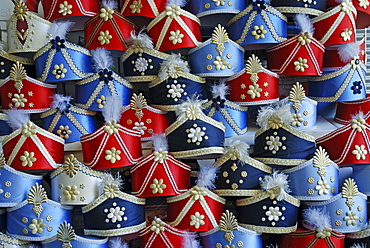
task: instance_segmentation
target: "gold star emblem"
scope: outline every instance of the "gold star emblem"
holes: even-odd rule
[[[245,84],[241,84],[240,87],[241,89],[245,89],[246,87],[246,85]]]
[[[9,92],[7,95],[9,98],[12,98],[12,93]]]
[[[268,85],[268,82],[264,82],[263,85],[264,87],[268,87],[269,83]]]
[[[246,97],[243,93],[240,97],[240,98],[244,100]]]
[[[234,162],[233,165],[229,168],[233,169],[231,170],[235,172],[238,168],[236,164]]]
[[[31,107],[34,107],[34,102],[33,104],[32,102],[28,104],[30,108]]]
[[[266,91],[264,94],[265,97],[268,97],[269,95],[268,91],[267,93]]]
[[[28,96],[33,96],[33,92],[31,91],[29,91],[28,94]]]

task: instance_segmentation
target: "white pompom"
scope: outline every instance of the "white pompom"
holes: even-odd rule
[[[160,64],[160,69],[158,73],[158,78],[159,76],[160,80],[164,80],[168,77],[175,76],[173,75],[178,75],[179,72],[189,73],[190,71],[188,64],[188,62],[181,59],[181,55],[179,54],[171,54],[167,59]]]
[[[119,97],[117,96],[110,96],[112,97],[107,97],[103,108],[102,110],[102,114],[106,122],[107,121],[114,121],[112,120],[118,121],[120,120],[122,112],[122,103]]]
[[[69,32],[72,27],[74,23],[69,21],[54,21],[51,26],[49,32],[52,38],[56,38],[58,35],[61,39],[65,39],[66,34]]]
[[[296,14],[294,18],[294,20],[297,26],[301,31],[301,32],[305,33],[306,32],[312,36],[314,33],[314,27],[311,21],[311,20],[308,15],[304,14]]]
[[[199,169],[198,177],[196,181],[196,183],[199,187],[203,187],[208,189],[211,190],[215,188],[215,186],[214,182],[217,176],[218,168],[217,168],[212,165],[201,165]]]
[[[102,6],[103,8],[108,7],[113,10],[118,8],[118,3],[114,0],[103,0],[102,2]]]
[[[241,161],[245,161],[250,157],[249,154],[249,150],[250,146],[242,140],[234,138],[235,139],[231,138],[232,139],[228,139],[225,144],[225,154],[229,152],[230,150],[234,150],[239,154],[239,158]]]
[[[151,138],[153,146],[154,151],[159,151],[157,150],[162,149],[162,151],[168,151],[168,143],[165,134],[154,134]]]
[[[95,69],[97,72],[105,69],[108,69],[113,66],[114,61],[113,60],[112,56],[110,55],[110,51],[103,48],[97,48],[96,50],[92,50],[91,52],[92,54],[92,58],[94,65]]]
[[[64,112],[67,108],[70,103],[70,102],[72,99],[72,97],[70,96],[64,96],[60,94],[56,94],[53,96],[53,100],[51,104],[51,108],[58,108],[60,112]]]
[[[268,129],[269,127],[268,120],[274,115],[279,116],[284,123],[289,125],[292,119],[292,114],[290,111],[290,105],[288,104],[282,104],[284,105],[280,105],[275,108],[270,106],[262,107],[259,111],[256,121],[259,126],[264,129]]]
[[[15,108],[5,111],[8,117],[7,121],[8,125],[12,128],[13,131],[18,129],[22,127],[22,125],[27,124],[30,120],[30,115],[21,110],[19,110]]]
[[[351,61],[354,57],[359,55],[360,51],[361,42],[354,42],[352,43],[344,44],[339,46],[338,49],[338,53],[341,61],[345,63],[347,63]]]
[[[211,86],[211,90],[212,96],[214,99],[218,97],[220,97],[222,99],[226,99],[226,96],[229,92],[229,87],[225,82],[223,79],[219,84],[215,84]]]
[[[99,194],[103,194],[104,192],[104,187],[108,185],[115,185],[120,189],[121,189],[123,182],[119,173],[116,173],[113,177],[113,175],[109,173],[105,173],[103,176],[103,180],[98,184],[98,190]]]
[[[277,187],[280,189],[278,194],[277,195],[276,199],[279,201],[284,200],[286,200],[289,192],[291,192],[291,191],[288,184],[288,175],[287,175],[283,173],[279,173],[278,171],[274,171],[271,175],[267,175],[261,180],[260,184],[262,189],[266,191],[270,190]]]
[[[167,0],[167,2],[166,6],[171,6],[175,5],[180,7],[184,7],[187,3],[187,0]]]
[[[182,248],[201,248],[199,241],[196,240],[196,235],[191,233],[187,231],[185,235],[184,234],[184,239],[182,244]]]
[[[318,228],[323,230],[325,228],[331,228],[330,217],[328,213],[327,213],[325,209],[313,208],[310,208],[303,210],[303,221],[307,226],[309,228],[312,230],[316,230]]]
[[[129,248],[128,243],[124,242],[121,238],[122,237],[113,237],[109,239],[109,248]]]
[[[151,38],[145,33],[143,28],[137,35],[136,32],[137,31],[131,31],[131,37],[127,40],[128,46],[134,45],[140,47],[151,49],[154,49],[153,42]]]

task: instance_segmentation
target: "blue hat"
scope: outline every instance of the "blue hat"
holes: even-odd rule
[[[63,221],[72,222],[72,207],[62,205],[48,199],[44,188],[37,183],[31,188],[27,199],[13,207],[7,209],[7,234],[23,240],[34,241],[41,241],[51,237],[57,234],[58,227]]]
[[[30,244],[32,244],[28,241],[24,241],[13,237],[0,232],[0,243],[1,247],[8,248],[26,248],[30,247]]]
[[[226,128],[225,133],[225,137],[241,135],[245,134],[247,131],[247,112],[248,108],[239,106],[238,104],[227,100],[226,97],[228,86],[223,82],[219,84],[212,86],[212,99],[203,105],[204,110],[203,110],[206,115],[211,118],[222,123]]]
[[[289,0],[272,0],[272,6],[283,13],[288,14],[297,14],[301,13],[314,16],[318,16],[324,13],[326,9],[326,0],[305,1]]]
[[[311,159],[315,151],[315,137],[298,130],[290,125],[292,119],[292,115],[290,112],[290,107],[288,104],[276,109],[269,107],[262,108],[257,118],[257,123],[262,127],[255,133],[255,143],[254,150],[252,157],[268,165],[281,168],[285,168],[295,166],[304,162],[309,159]]]
[[[136,197],[134,196],[120,191],[119,186],[120,182],[115,181],[109,174],[103,183],[100,196],[92,202],[82,208],[82,210],[84,221],[84,235],[107,236],[117,236],[134,233],[138,232],[146,226],[144,210],[145,204],[145,199]]]
[[[370,186],[369,177],[370,169],[370,165],[365,165],[361,166],[357,165],[352,167],[353,170],[352,175],[353,178],[356,182],[358,186],[359,191],[368,196],[370,196]]]
[[[362,99],[366,97],[366,89],[365,85],[366,79],[366,66],[356,55],[348,64],[341,68],[335,71],[329,72],[324,72],[322,76],[314,77],[310,77],[308,82],[308,86],[309,90],[308,95],[313,99],[319,102],[333,102],[352,101]]]
[[[141,82],[150,82],[157,79],[158,72],[160,69],[160,64],[169,57],[169,55],[154,49],[153,43],[150,37],[146,34],[140,32],[136,35],[132,33],[128,43],[132,43],[121,57],[122,60],[125,78],[132,83]]]
[[[92,111],[88,111],[72,105],[69,102],[71,98],[70,97],[66,97],[56,94],[54,96],[54,100],[52,104],[52,108],[39,116],[42,118],[42,127],[50,132],[55,134],[59,136],[64,139],[66,143],[76,142],[79,141],[81,136],[94,132],[97,128],[98,124],[95,116],[96,112]]]
[[[363,229],[367,226],[367,196],[360,192],[359,191],[355,181],[351,178],[347,178],[344,182],[341,193],[340,193],[325,201],[316,202],[312,203],[306,202],[306,207],[314,207],[320,209],[326,208],[326,210],[330,216],[331,225],[333,229],[339,232],[344,233],[350,233],[357,232]]]
[[[215,193],[221,196],[235,196],[239,197],[250,196],[260,192],[260,180],[266,175],[272,173],[272,168],[250,157],[248,153],[249,146],[245,143],[239,140],[232,140],[227,144],[224,155],[216,160],[215,166],[219,168],[219,176],[217,177],[215,182],[216,186]]]
[[[290,111],[292,114],[292,118],[291,125],[296,128],[301,129],[306,129],[315,127],[317,123],[317,102],[305,96],[305,91],[302,85],[298,82],[294,85],[290,91],[289,96],[277,102],[272,104],[272,106],[278,106],[284,104],[290,104]]]
[[[42,248],[60,248],[68,247],[79,248],[108,248],[108,238],[100,238],[91,236],[79,235],[77,233],[71,225],[66,221],[60,224],[57,235],[46,240],[42,241]]]
[[[88,110],[101,111],[104,106],[105,101],[107,97],[115,96],[121,99],[121,105],[124,106],[130,103],[133,85],[110,69],[113,65],[113,60],[108,51],[101,48],[99,48],[93,51],[92,50],[94,64],[96,69],[96,73],[75,83],[76,94],[75,101],[77,106]]]
[[[282,42],[287,39],[287,17],[274,8],[269,5],[263,0],[257,0],[249,5],[242,11],[230,20],[228,24],[229,26],[229,30],[230,38],[240,45],[249,50],[265,48],[268,46]]]
[[[190,0],[189,3],[189,10],[199,18],[203,26],[214,26],[214,20],[222,24],[227,23],[228,20],[237,14],[245,8],[245,2],[237,0],[219,1],[219,2],[211,0]]]
[[[241,226],[258,232],[267,233],[289,233],[295,231],[297,227],[298,209],[300,205],[300,201],[292,196],[288,194],[289,190],[287,179],[287,175],[275,172],[271,175],[265,176],[261,183],[263,190],[249,198],[237,200],[236,203],[237,207],[238,219]]]
[[[224,27],[219,24],[213,29],[212,37],[196,47],[190,50],[188,55],[191,72],[201,77],[228,77],[244,69],[244,49],[232,40],[229,37]]]
[[[2,137],[5,136],[9,135],[12,131],[12,130],[7,121],[8,121],[8,117],[7,114],[1,113],[0,114],[0,141]]]
[[[89,76],[93,71],[90,51],[85,48],[69,42],[64,38],[68,29],[69,29],[70,23],[54,22],[50,30],[52,39],[35,54],[33,58],[35,63],[36,73],[37,80],[48,83],[51,82],[62,82],[82,79]]]
[[[305,201],[321,201],[329,199],[338,193],[339,181],[339,169],[338,165],[331,161],[326,151],[320,146],[316,151],[314,157],[308,161],[288,169],[283,170],[281,171],[289,176],[289,183],[291,190],[291,195],[300,200]]]
[[[7,165],[3,164],[4,165],[0,165],[0,176],[1,174],[0,181],[0,207],[12,207],[20,203],[25,200],[28,196],[29,190],[32,186],[36,184],[36,183],[41,184],[42,180],[42,176],[33,175],[18,171]],[[1,153],[1,158],[3,155]]]
[[[220,156],[224,151],[223,147],[225,127],[219,122],[206,116],[201,109],[201,102],[193,97],[180,105],[176,110],[176,114],[178,115],[177,120],[166,129],[166,135],[168,139],[169,153],[176,158],[197,158],[212,157],[212,158]]]
[[[174,111],[177,105],[179,104],[189,96],[196,94],[198,95],[199,99],[206,99],[206,81],[202,78],[189,73],[188,63],[180,59],[180,54],[171,54],[167,60],[162,63],[157,79],[149,83],[149,94],[151,105],[156,108],[166,111]]]
[[[233,213],[227,210],[222,214],[219,226],[209,231],[200,233],[201,243],[204,248],[225,247],[242,247],[246,244],[246,247],[261,248],[263,247],[262,242],[261,234],[247,229],[242,227],[238,225],[237,221]]]

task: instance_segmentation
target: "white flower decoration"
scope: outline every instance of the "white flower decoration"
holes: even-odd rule
[[[219,5],[223,6],[225,4],[225,0],[212,0],[215,4],[215,6],[221,6]]]
[[[67,3],[69,2],[65,1],[63,3],[59,4],[59,9],[58,13],[63,14],[61,15],[66,16],[68,14],[72,14],[72,10],[71,10],[73,6]]]
[[[46,224],[42,223],[44,221],[41,219],[37,219],[39,220],[33,219],[32,218],[31,224],[27,227],[30,229],[31,229],[32,234],[41,233],[43,232],[43,228],[47,227],[46,226]]]
[[[190,224],[190,225],[195,227],[197,229],[202,225],[206,224],[205,223],[203,220],[205,216],[200,214],[201,213],[197,212],[195,214],[190,216],[191,219]]]
[[[65,195],[66,200],[75,200],[77,195],[81,194],[80,193],[77,189],[77,186],[73,185],[75,186],[66,186],[64,191],[63,192],[64,196]]]
[[[110,44],[110,39],[112,39],[112,35],[110,35],[108,30],[106,31],[100,31],[98,39],[99,40],[101,45],[108,44]]]
[[[130,4],[131,13],[139,13],[141,12],[141,8],[144,6],[142,5],[140,0],[135,1],[137,0],[133,1],[131,5]]]
[[[327,227],[323,228],[322,230],[322,228],[318,228],[314,231],[316,231],[316,236],[317,238],[321,238],[323,239],[331,236],[332,229]]]
[[[254,37],[257,41],[257,39],[261,39],[265,38],[265,34],[268,32],[265,30],[263,25],[259,25],[261,26],[254,26],[254,30],[251,33]]]
[[[368,7],[370,4],[370,2],[367,0],[358,0],[359,2],[359,6],[365,8],[363,9],[367,9],[367,5]]]
[[[69,126],[64,126],[60,125],[58,131],[57,129],[57,133],[59,136],[60,137],[64,139],[68,139],[70,134],[73,132],[70,129],[69,131]]]
[[[356,129],[357,132],[361,132],[366,129],[365,123],[366,123],[364,119],[360,116],[358,116],[357,119],[352,119],[352,129]]]
[[[168,92],[170,95],[172,99],[173,97],[174,101],[178,101],[179,97],[180,99],[182,95],[183,92],[184,94],[184,89],[183,89],[181,84],[174,84],[170,85],[170,90],[169,88]]]
[[[112,120],[114,121],[107,121],[105,124],[104,131],[105,131],[109,134],[107,135],[118,134],[119,125],[118,125],[116,120]]]
[[[22,127],[21,133],[26,137],[30,137],[32,135],[36,134],[36,127],[30,120],[27,124],[23,124]]]
[[[145,58],[141,57],[139,57],[135,62],[135,69],[140,72],[145,72],[147,70],[148,66],[148,62]]]
[[[67,71],[67,69],[63,67],[65,66],[62,64],[58,65],[54,65],[54,70],[52,70],[52,74],[55,75],[55,79],[61,79],[65,78],[65,74]]]
[[[205,136],[205,132],[203,132],[207,129],[204,127],[203,128],[196,126],[198,125],[194,124],[194,128],[187,129],[186,132],[188,133],[187,136],[189,139],[187,140],[189,144],[190,143],[194,143],[197,145],[201,145],[199,144],[203,141],[203,137],[204,135],[204,139],[208,139],[208,136]]]
[[[121,154],[121,151],[116,149],[117,148],[111,148],[110,150],[106,150],[105,152],[107,155],[106,154],[105,159],[110,161],[111,163],[115,163],[115,162],[120,160],[122,158],[118,155]]]
[[[297,61],[294,62],[295,70],[298,71],[304,72],[306,68],[307,69],[309,66],[307,64],[307,59],[302,59],[304,58],[299,57]]]
[[[262,95],[259,93],[263,91],[261,90],[263,89],[259,88],[259,85],[255,83],[252,83],[254,84],[249,86],[249,91],[248,89],[247,94],[251,95],[252,100],[253,99],[257,97],[258,98]]]
[[[157,193],[161,194],[163,193],[163,189],[167,188],[166,187],[165,183],[164,185],[163,183],[163,179],[153,179],[153,183],[150,186],[151,189],[153,194],[157,194]]]
[[[311,41],[310,39],[312,38],[312,34],[311,36],[308,32],[303,32],[305,33],[300,33],[297,39],[297,41],[301,43],[301,45],[305,45],[310,43]]]
[[[114,184],[107,184],[109,185],[105,185],[103,189],[104,193],[104,194],[107,198],[111,198],[112,199],[116,197],[118,196],[116,195],[118,195],[120,191],[118,186]]]
[[[277,150],[278,152],[281,146],[282,148],[282,142],[280,142],[280,137],[278,136],[269,136],[267,141],[266,142],[267,147],[268,145],[268,150],[269,150],[274,154],[276,154]],[[266,150],[266,147],[265,148]]]
[[[320,195],[326,194],[325,195],[329,194],[329,189],[332,188],[328,185],[326,180],[318,180],[317,184],[318,184],[315,188],[318,192],[319,196]]]
[[[192,199],[195,201],[199,200],[203,201],[204,200],[204,196],[208,195],[207,194],[207,192],[201,188],[197,187],[199,186],[194,186],[191,190],[190,192],[192,196]]]
[[[15,96],[11,99],[12,101],[15,105],[15,107],[25,107],[25,102],[26,104],[27,100],[24,96],[24,94],[16,94],[12,95]]]
[[[132,129],[140,132],[141,135],[144,135],[145,134],[145,130],[147,130],[147,128],[144,123],[145,122],[135,122],[134,125],[135,125]]]
[[[170,35],[169,40],[172,41],[173,46],[174,45],[178,43],[180,44],[182,43],[182,39],[184,36],[184,34],[182,34],[181,35],[180,30],[175,30],[177,31],[170,31]]]
[[[229,63],[226,61],[226,57],[224,57],[216,56],[215,58],[215,62],[214,60],[213,63],[215,66],[216,70],[224,70]]]
[[[291,124],[293,126],[295,126],[300,127],[302,122],[305,120],[301,117],[301,114],[297,113],[299,114],[293,114],[293,118]]]
[[[348,226],[353,225],[354,227],[357,223],[357,220],[359,220],[359,218],[356,214],[356,211],[352,211],[354,212],[347,212],[346,215],[348,216],[344,217],[344,221],[346,221],[346,225]]]
[[[164,229],[165,223],[164,223],[158,218],[156,218],[156,219],[152,221],[151,231],[156,232],[154,233],[158,234],[162,231],[164,231]]]
[[[101,109],[104,107],[106,100],[105,96],[103,95],[101,95],[96,101],[98,104],[98,108]]]
[[[360,61],[358,56],[353,56],[355,57],[351,60],[350,64],[352,65],[352,69],[359,69],[360,67]]]
[[[101,8],[99,17],[100,16],[104,21],[108,21],[108,19],[112,19],[113,17],[114,10],[110,9],[110,7],[106,6],[108,7],[102,8]]]
[[[176,16],[180,15],[180,10],[181,8],[179,6],[174,5],[166,7],[166,15],[171,18],[175,18]]]
[[[104,209],[104,212],[107,213],[107,217],[106,221],[108,224],[109,220],[113,223],[120,222],[123,220],[127,220],[127,217],[122,218],[122,216],[124,216],[125,207],[119,207],[115,201],[110,209],[109,207],[109,212],[108,214],[108,209]]]
[[[21,157],[20,155],[20,159],[22,162],[22,166],[25,167],[25,166],[32,167],[33,163],[37,160],[34,156],[34,152],[32,152],[24,151],[24,153]]]
[[[161,148],[159,148],[158,151],[154,151],[153,153],[154,157],[154,161],[156,162],[158,161],[159,163],[163,163],[167,158],[168,151],[163,151],[163,149]]]
[[[342,37],[343,41],[347,41],[351,40],[351,36],[353,32],[352,33],[352,28],[346,28],[348,29],[344,29],[342,33],[339,35]]]
[[[349,14],[351,12],[351,8],[352,4],[351,2],[347,0],[346,2],[342,2],[341,5],[341,11],[345,13],[345,14]]]
[[[365,160],[366,156],[366,155],[368,152],[365,148],[365,146],[363,145],[355,145],[355,150],[352,151],[352,155],[353,153],[356,157],[356,160],[361,160],[359,159]]]
[[[278,206],[274,207],[270,206],[272,207],[269,207],[268,211],[265,212],[266,216],[268,216],[268,220],[271,221],[279,221],[280,217],[281,215],[282,217],[282,212],[280,212],[280,210]]]

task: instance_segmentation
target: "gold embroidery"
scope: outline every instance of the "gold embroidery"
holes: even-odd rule
[[[343,185],[344,185],[342,188],[342,198],[347,198],[346,203],[350,210],[352,210],[353,206],[355,203],[355,202],[353,198],[358,195],[359,192],[355,181],[351,178],[347,178],[349,179],[346,179]]]
[[[15,16],[16,16],[18,20],[23,21],[25,21],[25,17],[27,16],[27,12],[29,11],[26,5],[23,0],[18,0],[15,4],[14,9],[13,11]]]
[[[30,193],[28,193],[28,199],[27,197],[28,203],[29,204],[35,205],[34,206],[32,209],[34,213],[35,213],[37,218],[39,218],[42,211],[43,210],[42,203],[46,202],[47,198],[46,192],[42,186],[37,183],[36,184],[36,185],[31,187]]]
[[[257,82],[259,78],[257,74],[261,72],[262,72],[262,66],[258,57],[253,54],[252,55],[252,56],[248,58],[245,68],[246,73],[251,75],[250,78],[250,80],[254,83],[256,83]]]
[[[141,92],[139,95],[136,95],[134,92],[130,101],[130,108],[136,111],[135,116],[139,119],[141,119],[144,115],[142,111],[143,108],[144,110],[147,106],[147,103],[145,97],[144,97]]]
[[[228,39],[228,35],[224,27],[219,24],[218,25],[214,30],[211,37],[212,43],[217,44],[216,49],[221,57],[222,55],[222,54],[224,51],[225,50],[224,43],[227,43],[229,38]]]
[[[15,81],[14,86],[17,90],[19,94],[20,92],[23,87],[22,81],[25,79],[26,79],[27,75],[25,70],[22,64],[17,61],[16,61],[15,65],[14,63],[10,71],[10,76],[9,74],[10,80]]]
[[[301,107],[300,101],[303,101],[305,98],[305,91],[302,85],[298,82],[292,87],[292,88],[289,95],[289,99],[292,103],[293,101],[293,109],[294,109],[297,114],[298,112]]]
[[[59,227],[57,233],[57,237],[58,241],[64,242],[63,243],[62,247],[64,248],[68,248],[73,246],[69,243],[72,241],[77,239],[76,238],[75,232],[73,228],[70,224],[71,223],[67,223],[67,221],[64,221]]]
[[[230,245],[235,236],[233,233],[233,231],[237,230],[238,224],[235,217],[233,213],[228,210],[227,210],[222,214],[219,226],[221,231],[225,232],[224,238],[228,241],[229,245]]]
[[[323,148],[320,146],[315,152],[313,159],[313,166],[317,168],[318,168],[318,173],[320,176],[323,181],[324,179],[324,178],[327,173],[325,167],[329,166],[330,162],[329,156],[328,155],[324,148]]]

